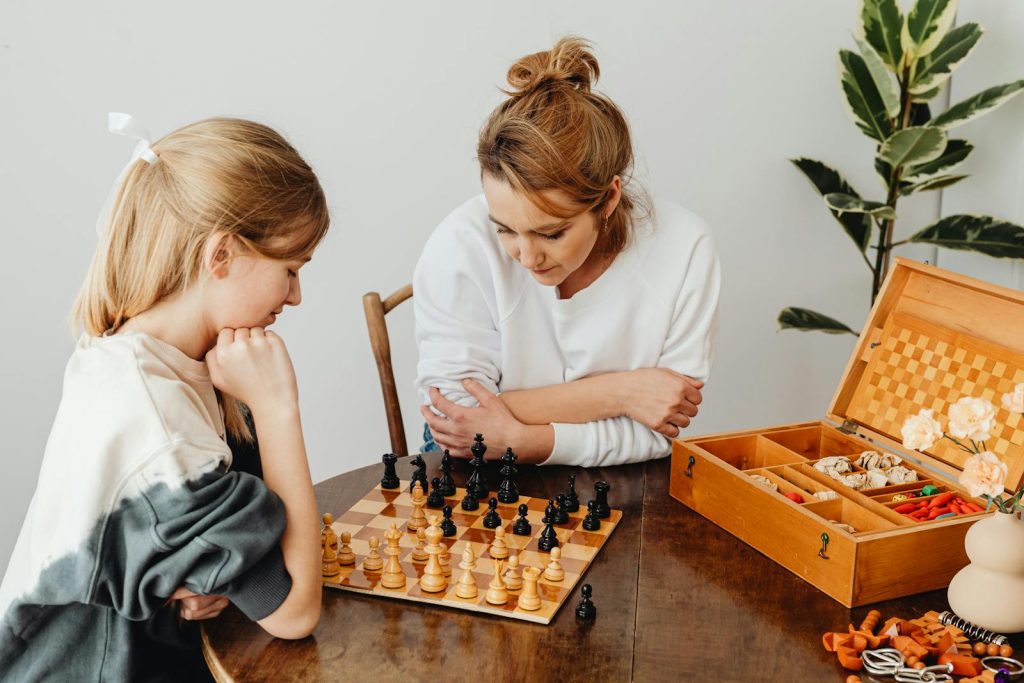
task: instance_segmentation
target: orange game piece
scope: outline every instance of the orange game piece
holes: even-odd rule
[[[938,659],[938,664],[943,665],[949,663],[953,663],[953,674],[961,676],[976,676],[980,675],[983,669],[980,660],[974,656],[964,655],[941,654]]]

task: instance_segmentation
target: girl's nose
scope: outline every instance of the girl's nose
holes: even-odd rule
[[[300,281],[297,273],[291,280],[288,296],[285,303],[289,305],[296,306],[300,304],[302,298]]]

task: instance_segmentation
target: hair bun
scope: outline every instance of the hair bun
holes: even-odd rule
[[[524,96],[542,87],[556,87],[565,84],[585,93],[589,93],[592,84],[598,80],[600,73],[598,61],[591,51],[589,42],[581,38],[568,36],[561,39],[549,50],[528,55],[520,59],[510,67],[507,77],[510,88],[508,94],[514,97]]]

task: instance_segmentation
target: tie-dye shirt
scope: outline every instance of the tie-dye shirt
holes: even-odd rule
[[[286,519],[281,501],[258,477],[231,470],[232,454],[225,440],[219,402],[205,363],[191,359],[176,348],[147,335],[133,334],[81,338],[66,368],[61,403],[47,443],[36,490],[0,589],[0,677],[4,680],[169,680],[182,655],[179,623],[167,600],[182,585],[198,594],[224,594],[251,619],[258,620],[276,610],[292,587],[278,546]]]

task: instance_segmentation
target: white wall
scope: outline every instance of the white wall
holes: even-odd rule
[[[0,389],[2,451],[0,559],[8,557],[28,503],[59,396],[63,366],[72,344],[63,322],[95,245],[94,219],[114,177],[129,155],[132,143],[104,132],[107,110],[131,111],[158,136],[193,119],[224,114],[255,118],[283,130],[319,171],[335,212],[332,233],[304,274],[304,304],[279,321],[297,366],[311,465],[316,480],[378,460],[389,442],[359,297],[369,289],[390,292],[409,280],[421,245],[444,214],[479,189],[473,154],[476,130],[498,99],[506,68],[517,57],[570,32],[593,39],[604,72],[600,86],[624,108],[634,127],[640,171],[653,190],[699,211],[714,226],[724,270],[719,357],[695,433],[822,417],[854,342],[853,338],[776,332],[775,316],[786,304],[813,307],[859,327],[867,312],[870,281],[867,269],[811,188],[786,159],[804,154],[837,166],[865,194],[881,193],[871,169],[872,146],[846,118],[837,81],[836,51],[851,44],[858,3],[804,0],[689,2],[480,2],[476,0],[424,3],[216,3],[186,0],[176,3],[3,3],[0,8],[0,211],[3,219],[5,267],[0,270]],[[415,360],[410,306],[391,316],[392,342],[411,441],[420,429],[411,385]],[[917,226],[937,217],[937,195],[908,200],[905,215]],[[1009,41],[1019,26],[991,26]]]

